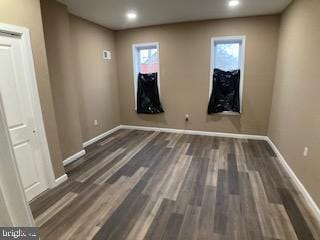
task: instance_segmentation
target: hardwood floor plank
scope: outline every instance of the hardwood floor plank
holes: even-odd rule
[[[119,240],[121,239],[125,239],[127,235],[130,231],[135,223],[135,218],[139,216],[139,215],[143,209],[144,205],[147,201],[148,197],[142,194],[130,193],[123,202],[101,228],[99,232],[95,235],[94,239],[98,240],[101,239],[115,239]]]
[[[214,233],[214,227],[213,229],[214,223],[216,197],[217,189],[214,187],[210,186],[206,186],[205,189],[202,201],[200,214],[199,225],[199,239],[205,240],[210,239],[211,239]]]
[[[34,218],[38,217],[41,214],[46,211],[50,207],[75,188],[79,186],[79,183],[74,181],[66,181],[57,188],[47,191],[46,191],[35,199],[31,201],[30,205]]]
[[[241,192],[240,190],[240,206],[242,210],[242,219],[245,223],[247,235],[247,239],[257,240],[259,239],[263,239],[263,236],[260,224],[259,225],[259,220],[253,195],[251,183],[250,182],[248,173],[240,173],[239,175]]]
[[[166,232],[168,222],[171,216],[174,212],[176,205],[175,201],[164,199],[162,202],[160,207],[150,227],[149,228],[147,233],[144,239],[147,240],[162,239],[164,235]]]
[[[160,240],[165,239],[232,240],[299,240],[320,240],[320,226],[306,202],[266,141],[190,135],[186,134],[131,130],[119,130],[86,148],[87,154],[77,161],[66,167],[69,179],[58,187],[44,193],[31,203],[32,211],[40,230],[41,239],[49,240],[96,239]]]
[[[55,204],[52,205],[47,209],[42,214],[35,218],[35,221],[36,225],[40,227],[56,214],[69,204],[74,199],[76,198],[78,194],[71,192],[69,192],[55,203]]]
[[[175,213],[172,213],[170,217],[161,239],[164,240],[174,240],[178,239],[179,232],[183,222],[183,215]]]
[[[214,225],[214,232],[219,234],[224,235],[226,234],[228,217],[227,211],[228,212],[229,203],[228,194],[229,194],[228,187],[228,183],[227,172],[224,170],[219,170],[218,175],[217,193],[216,198],[215,208]]]
[[[80,217],[82,213],[92,205],[94,199],[110,187],[107,185],[101,186],[93,185],[90,190],[84,193],[79,194],[70,204],[62,209],[44,224],[40,227],[40,235],[42,239],[49,239],[51,240],[60,239],[63,234],[70,229],[74,221]]]
[[[95,182],[97,184],[101,184],[105,182],[115,173],[124,166],[127,162],[131,160],[131,158],[137,154],[141,149],[147,145],[149,141],[150,141],[159,134],[159,133],[154,132],[156,133],[154,133],[150,135],[142,141],[134,148],[127,153],[119,162],[105,173],[98,178]]]
[[[252,188],[253,195],[257,210],[259,220],[263,235],[265,238],[276,239],[280,239],[281,237],[277,231],[276,228],[276,224],[273,218],[272,217],[272,212],[270,203],[268,201],[267,195],[266,195],[262,181],[258,172],[249,172],[249,177]]]
[[[297,235],[298,239],[307,239],[314,240],[314,238],[303,216],[290,193],[287,189],[281,188],[279,191],[283,201],[283,204],[287,212],[291,222]]]
[[[128,235],[129,236],[125,239],[132,240],[143,240],[147,233],[147,232],[151,225],[160,207],[163,200],[162,198],[158,198],[160,199],[151,200],[147,203],[142,213],[138,219],[137,219],[135,224],[134,226]]]
[[[289,217],[283,205],[277,204],[271,204],[273,219],[275,221],[277,230],[277,235],[281,236],[280,237],[280,239],[288,239],[297,240],[298,238],[295,232],[293,225],[292,225]]]
[[[96,174],[97,171],[110,163],[114,158],[123,153],[126,149],[122,148],[119,148],[114,152],[109,155],[102,161],[98,163],[93,167],[89,169],[89,170],[82,174],[77,178],[77,181],[82,182],[82,183],[86,181],[89,178],[95,174]]]
[[[201,207],[197,206],[188,205],[184,217],[180,230],[177,240],[195,240],[198,238],[199,230],[199,222]]]
[[[244,225],[242,221],[241,211],[240,196],[236,195],[231,195],[229,196],[229,200],[228,217],[229,215],[227,226],[227,235],[226,233],[227,239],[233,240],[236,240],[247,239],[247,235],[246,228]]]
[[[239,195],[239,185],[238,168],[237,164],[236,155],[231,153],[229,154],[228,155],[228,184],[229,194],[234,194]]]

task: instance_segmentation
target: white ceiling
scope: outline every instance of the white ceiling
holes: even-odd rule
[[[228,5],[228,0],[58,0],[68,6],[69,11],[73,14],[96,23],[115,30],[170,23],[182,22],[200,20],[248,16],[272,14],[282,12],[285,8],[292,0],[240,0],[240,5],[232,9]],[[129,22],[126,18],[126,13],[131,10],[137,11],[138,16],[137,20]]]

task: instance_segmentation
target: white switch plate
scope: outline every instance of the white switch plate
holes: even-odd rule
[[[94,120],[94,125],[97,126],[98,125],[98,121],[96,120]]]

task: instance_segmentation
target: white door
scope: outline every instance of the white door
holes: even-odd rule
[[[36,130],[35,121],[30,82],[28,76],[25,62],[26,56],[24,56],[22,41],[18,36],[5,35],[0,33],[0,94],[2,99],[13,149],[16,159],[19,171],[28,202],[36,196],[48,188],[44,171],[41,164],[42,158],[41,147],[38,134]]]

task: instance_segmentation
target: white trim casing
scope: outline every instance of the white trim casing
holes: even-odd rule
[[[144,48],[156,46],[156,47],[158,50],[158,75],[157,73],[158,78],[157,80],[159,93],[159,97],[161,97],[160,82],[160,46],[159,42],[149,42],[151,43],[147,43],[133,44],[132,47],[133,65],[133,71],[134,89],[135,106],[135,110],[137,110],[137,83],[138,79],[137,78],[139,71],[137,66],[138,58],[137,60],[138,54],[138,49],[140,48]]]
[[[111,134],[116,131],[122,128],[120,127],[122,126],[116,126],[118,127],[113,128],[108,131],[97,136],[83,143],[83,147],[87,147],[92,144]]]
[[[36,128],[39,138],[39,143],[41,147],[42,155],[43,157],[42,168],[45,173],[46,179],[46,183],[47,187],[52,187],[55,183],[55,178],[52,165],[45,129],[43,121],[42,111],[40,103],[39,95],[35,71],[31,45],[30,38],[29,30],[24,27],[20,27],[8,24],[0,23],[0,33],[10,34],[21,37],[22,43],[22,50],[27,59],[23,59],[24,64],[26,67],[26,73],[27,77],[31,80],[30,85],[31,89],[30,89],[34,112],[34,118],[37,130]]]
[[[55,182],[54,185],[50,188],[54,188],[68,180],[68,178],[67,174],[65,174],[61,176],[56,179],[55,178]]]
[[[84,149],[80,151],[67,158],[63,161],[63,165],[65,166],[77,160],[81,157],[85,155],[86,153],[86,152]]]
[[[286,171],[289,175],[297,189],[301,194],[312,211],[316,219],[320,224],[320,210],[316,203],[315,202],[302,183],[288,164],[278,149],[269,137],[266,137],[266,140],[269,144],[276,154],[279,161],[282,166]]]
[[[211,47],[210,62],[210,66],[209,87],[209,100],[211,95],[212,89],[212,78],[214,71],[214,61],[215,57],[214,52],[214,48],[215,42],[220,41],[241,41],[242,45],[241,46],[240,52],[241,60],[240,84],[239,88],[240,108],[240,113],[244,112],[243,111],[243,89],[244,81],[245,61],[246,41],[246,36],[227,36],[223,37],[212,37],[211,40]],[[227,112],[223,112],[218,114],[229,115],[239,115],[239,113]]]

